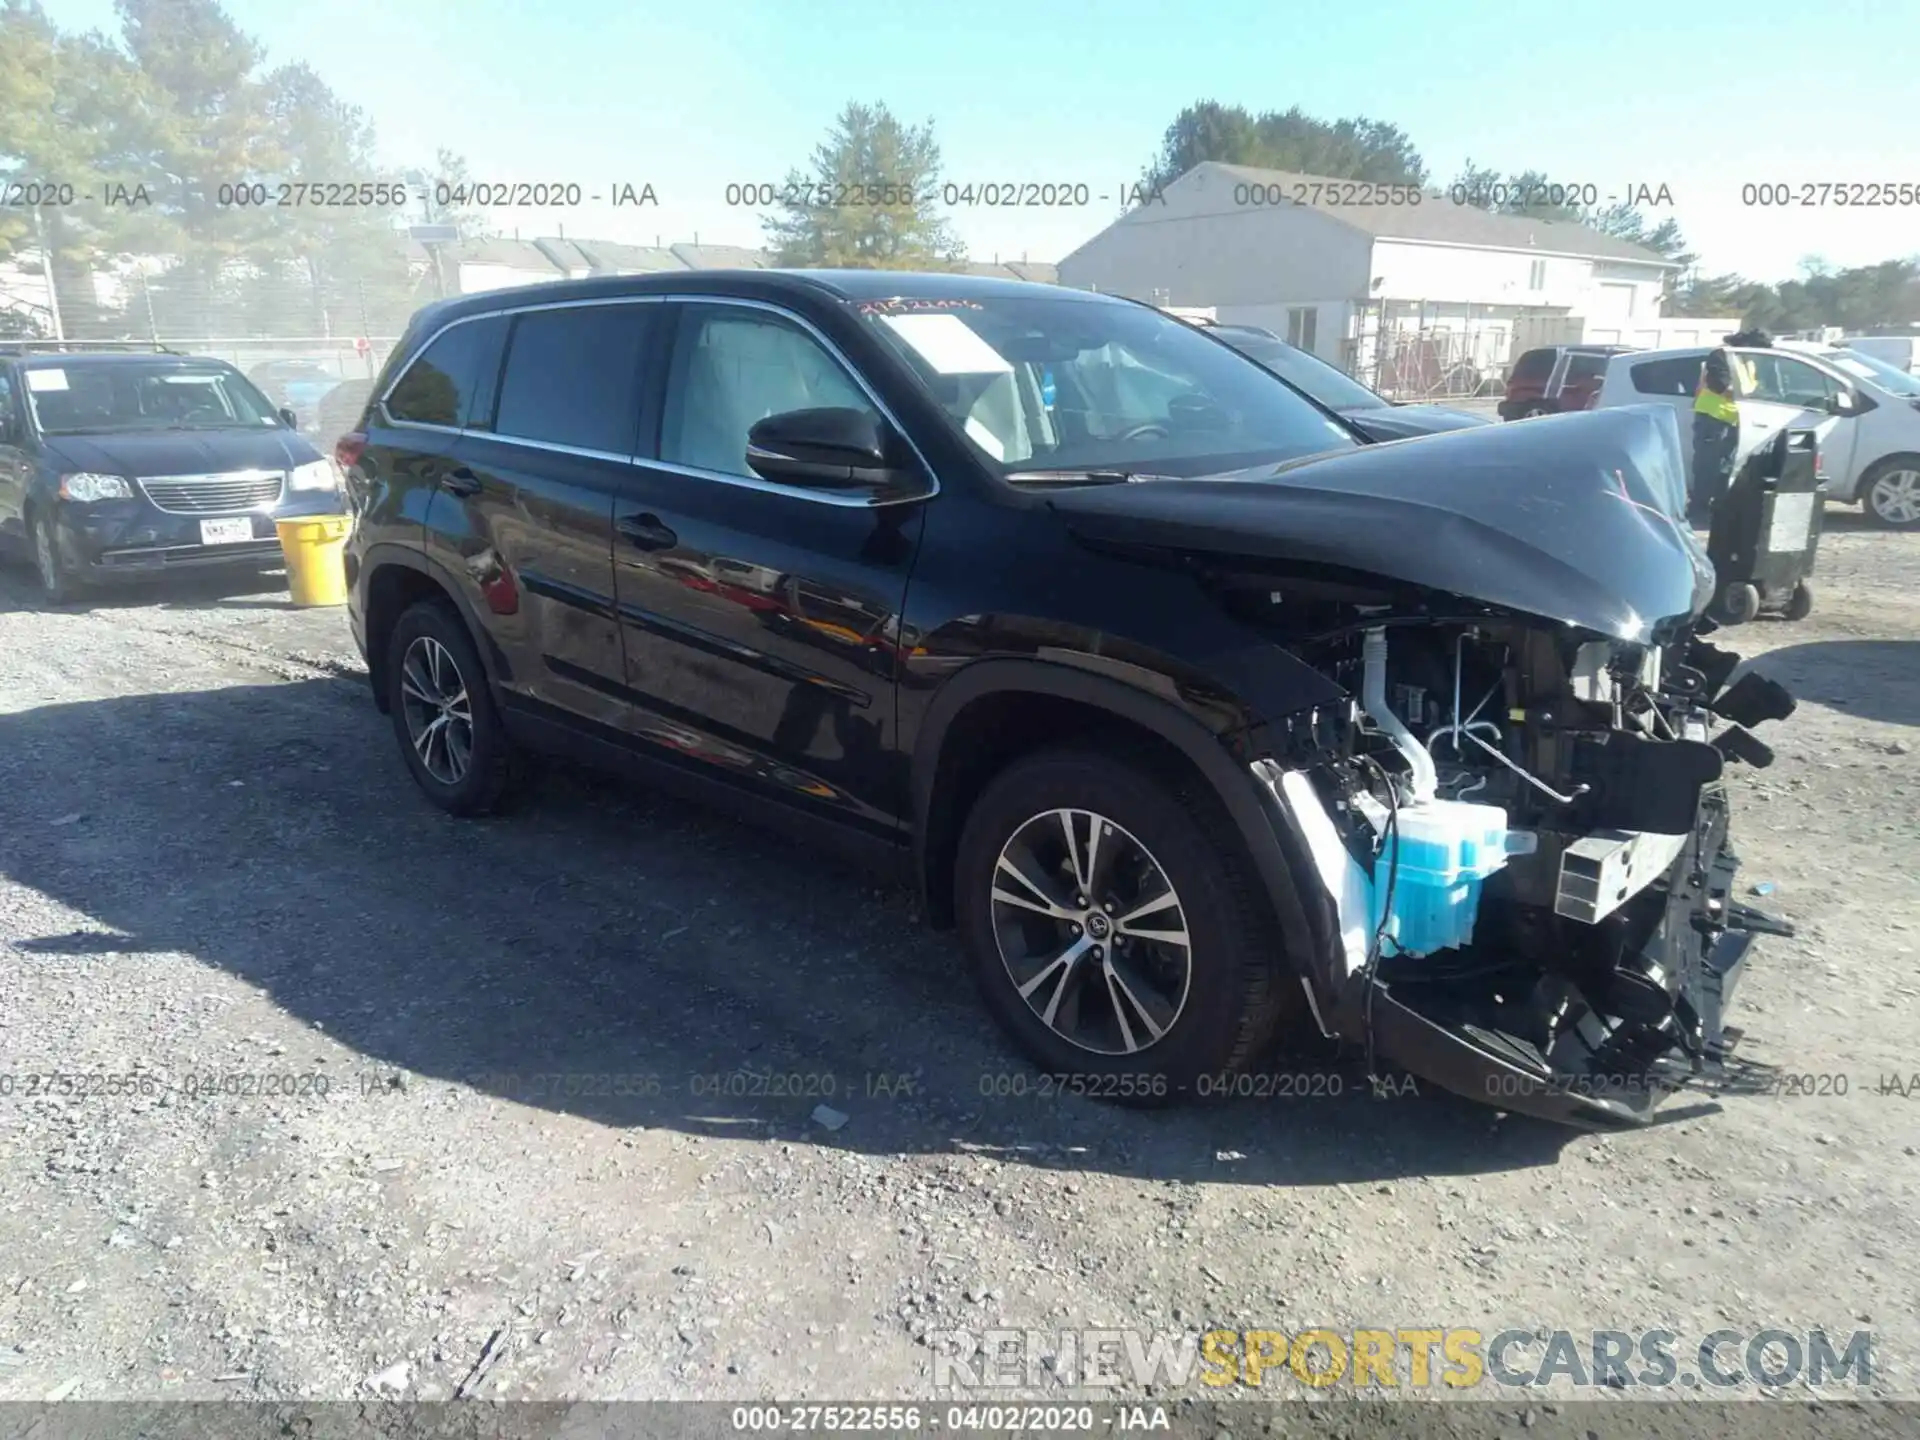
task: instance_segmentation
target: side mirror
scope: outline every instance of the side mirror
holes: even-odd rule
[[[1840,416],[1852,414],[1857,407],[1852,392],[1842,390],[1828,397],[1823,408],[1830,415]]]
[[[881,419],[866,410],[834,407],[797,410],[765,417],[750,428],[745,459],[752,470],[765,479],[785,484],[831,489],[898,488],[910,483],[909,470],[894,436]]]
[[[289,407],[281,407],[276,413],[288,429],[298,429],[298,421],[295,412]]]

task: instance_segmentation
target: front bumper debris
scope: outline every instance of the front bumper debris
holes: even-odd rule
[[[1326,849],[1332,823],[1303,786],[1269,760],[1253,766],[1264,804],[1286,848],[1304,862],[1296,867],[1321,944],[1304,983],[1323,1032],[1453,1093],[1500,1109],[1588,1129],[1629,1128],[1649,1123],[1659,1103],[1676,1091],[1719,1080],[1738,1036],[1726,1019],[1757,936],[1793,934],[1792,926],[1731,899],[1738,859],[1727,839],[1727,800],[1722,785],[1707,789],[1692,833],[1675,837],[1603,835],[1579,854],[1555,904],[1569,922],[1595,923],[1637,892],[1665,886],[1663,917],[1629,965],[1636,986],[1617,1004],[1645,1003],[1647,976],[1657,977],[1672,1011],[1669,1044],[1622,1050],[1617,1015],[1522,955],[1490,957],[1495,968],[1511,960],[1511,974],[1533,973],[1530,993],[1490,996],[1424,973],[1422,960],[1370,964],[1365,918],[1355,916],[1353,891],[1342,893],[1340,860]]]

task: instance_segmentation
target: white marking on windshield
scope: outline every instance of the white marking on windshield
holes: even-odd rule
[[[958,317],[949,313],[885,315],[881,319],[942,375],[1012,374],[1014,366]]]

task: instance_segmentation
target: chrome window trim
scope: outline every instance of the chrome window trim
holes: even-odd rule
[[[515,445],[666,470],[676,474],[761,492],[811,500],[842,508],[881,508],[930,500],[943,490],[937,473],[911,435],[865,377],[838,346],[805,317],[778,304],[758,299],[701,293],[614,296],[505,305],[446,321],[423,342],[379,398],[378,407],[382,420],[392,427],[431,431],[458,436],[472,434]],[[908,495],[854,496],[701,469],[633,453],[624,455],[594,451],[483,430],[393,419],[386,402],[415,363],[446,332],[459,325],[531,312],[621,304],[659,304],[668,303],[721,305],[763,311],[799,326],[847,373],[877,411],[906,443],[921,467],[928,489]]]
[[[742,477],[654,459],[633,461],[635,465],[667,472],[689,478],[721,483],[761,492],[802,498],[842,508],[878,509],[896,505],[922,502],[939,493],[937,479],[930,491],[908,495],[846,495],[827,490],[817,490],[780,484],[757,477]]]
[[[512,445],[526,447],[583,458],[599,460],[629,465],[636,463],[631,454],[604,451],[523,437],[506,435],[491,431],[467,430],[459,433]]]

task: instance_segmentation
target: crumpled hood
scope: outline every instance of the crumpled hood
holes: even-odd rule
[[[1669,408],[1648,406],[1582,412],[1513,424],[1480,427],[1220,475],[1062,490],[1048,499],[1073,531],[1091,540],[1334,565],[1417,585],[1634,642],[1658,641],[1664,631],[1701,613],[1715,590],[1712,566],[1684,520],[1682,452],[1677,418]]]
[[[46,446],[63,460],[68,469],[134,477],[223,473],[242,470],[288,470],[320,458],[318,451],[296,432],[276,425],[252,429],[177,431],[156,430],[103,434],[46,436]]]

